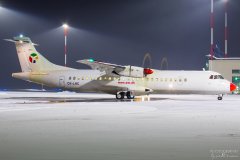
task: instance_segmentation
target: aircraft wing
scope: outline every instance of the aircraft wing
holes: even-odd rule
[[[85,59],[83,60],[79,60],[76,62],[80,63],[85,64],[89,66],[93,69],[97,70],[104,71],[107,73],[111,73],[113,72],[118,73],[124,70],[125,70],[126,67],[124,66],[108,63],[103,62],[94,60],[95,59]]]

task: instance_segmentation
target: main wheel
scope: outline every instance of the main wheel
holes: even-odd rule
[[[116,99],[124,99],[125,93],[123,92],[118,92],[116,95]]]
[[[131,91],[128,91],[126,95],[128,99],[134,99],[134,97],[135,97]]]

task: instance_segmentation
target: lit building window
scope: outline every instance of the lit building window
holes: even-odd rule
[[[232,82],[236,84],[239,83],[240,83],[240,76],[233,76],[232,78]]]
[[[240,70],[238,69],[234,69],[233,71],[232,69],[232,74],[240,74]]]

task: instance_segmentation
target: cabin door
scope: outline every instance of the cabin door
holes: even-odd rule
[[[60,76],[59,79],[59,87],[64,88],[65,86],[65,76]]]

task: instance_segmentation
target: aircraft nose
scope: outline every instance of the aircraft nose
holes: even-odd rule
[[[236,86],[235,84],[231,83],[230,84],[230,92],[231,92],[235,91],[237,87]]]

